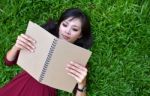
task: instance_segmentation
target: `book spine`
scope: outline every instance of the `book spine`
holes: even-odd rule
[[[52,55],[54,52],[54,50],[56,46],[58,39],[55,38],[53,41],[48,53],[48,55],[45,61],[41,74],[39,78],[39,82],[42,82],[43,78],[44,79],[48,66],[49,62],[50,63],[52,56]]]

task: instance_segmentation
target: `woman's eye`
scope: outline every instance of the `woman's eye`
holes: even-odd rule
[[[73,31],[78,31],[78,29],[73,29]]]
[[[65,27],[67,27],[67,24],[63,23],[62,25]]]

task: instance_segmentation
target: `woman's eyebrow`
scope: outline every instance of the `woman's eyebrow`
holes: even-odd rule
[[[62,21],[65,23],[69,24],[69,21]],[[75,27],[80,28],[78,25],[72,25]]]
[[[75,25],[72,26],[79,28],[79,26]]]
[[[63,22],[68,24],[68,22],[66,21]]]

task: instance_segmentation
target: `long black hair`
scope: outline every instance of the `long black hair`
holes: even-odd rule
[[[74,20],[74,18],[78,18],[80,19],[82,24],[81,31],[82,37],[76,41],[75,42],[74,44],[76,45],[87,49],[91,47],[92,43],[91,28],[90,23],[88,18],[80,9],[76,8],[70,8],[63,12],[59,20],[58,19],[58,23],[56,23],[50,20],[45,24],[43,25],[43,29],[44,28],[48,31],[54,35],[58,37],[59,25],[60,27],[61,22],[70,17],[73,17]]]

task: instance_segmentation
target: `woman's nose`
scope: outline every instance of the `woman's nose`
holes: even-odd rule
[[[65,31],[69,36],[71,34],[71,30],[69,29]]]

